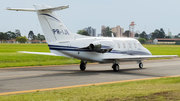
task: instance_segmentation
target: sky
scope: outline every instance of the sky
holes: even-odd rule
[[[136,25],[134,30],[140,32],[144,31],[148,34],[152,32],[156,29],[163,28],[167,35],[169,29],[173,35],[177,35],[180,31],[180,0],[25,0],[27,1],[21,0],[1,0],[0,7],[0,14],[1,12],[0,19],[0,32],[14,31],[18,28],[23,36],[27,36],[31,29],[35,34],[39,33],[43,34],[41,27],[38,20],[36,12],[24,12],[8,11],[3,8],[9,7],[14,8],[33,8],[35,4],[43,4],[48,5],[54,7],[60,6],[69,5],[69,8],[61,11],[58,11],[57,14],[63,22],[71,32],[76,33],[77,31],[90,26],[96,29],[97,34],[101,33],[101,26],[103,25],[111,27],[115,27],[119,25],[126,30],[128,30],[130,23],[134,21]]]

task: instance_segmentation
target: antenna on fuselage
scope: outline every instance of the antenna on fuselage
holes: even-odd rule
[[[115,34],[111,33],[111,36],[114,37],[114,35]]]

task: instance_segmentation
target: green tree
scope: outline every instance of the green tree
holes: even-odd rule
[[[1,32],[0,35],[0,40],[7,40],[11,39],[9,34],[7,32],[5,33]]]
[[[16,37],[20,37],[21,35],[20,30],[16,29],[15,32]]]
[[[159,30],[157,28],[152,34],[151,39],[153,39],[154,40],[159,33]]]
[[[165,38],[171,39],[171,37],[169,36],[165,36]]]
[[[128,30],[126,30],[123,34],[124,37],[130,37],[130,31]]]
[[[165,38],[165,33],[163,29],[161,28],[160,30],[156,29],[152,34],[151,38],[153,39],[158,38]]]
[[[5,34],[6,34],[9,40],[10,39],[16,39],[17,36],[16,35],[14,32],[9,31],[4,33]]]
[[[144,38],[139,38],[138,41],[142,44],[144,44],[146,41],[146,39]]]
[[[27,42],[28,38],[27,40],[26,36],[20,36],[22,37],[17,37],[16,40],[17,41],[20,43],[24,43]]]
[[[45,39],[44,35],[41,35],[40,32],[37,36],[37,39],[41,41],[44,40],[45,40]]]
[[[148,40],[148,39],[147,35],[145,31],[144,31],[140,34],[140,38],[144,38],[144,39]]]
[[[176,39],[180,37],[177,35],[175,35],[174,38],[176,38]]]
[[[38,39],[36,35],[33,35],[33,39],[31,40],[37,40]]]
[[[0,40],[4,40],[4,33],[2,32],[0,32]]]
[[[34,36],[34,35],[33,31],[29,31],[28,38],[29,40],[33,40]]]
[[[178,33],[178,37],[180,37],[180,33]]]
[[[164,38],[165,37],[165,33],[162,27],[159,32],[159,33],[156,38]]]
[[[90,34],[88,34],[88,32],[84,30],[78,30],[77,34],[88,36],[90,36]]]
[[[139,37],[139,34],[137,33],[136,32],[135,37]]]
[[[107,37],[111,37],[112,35],[111,34],[112,32],[110,28],[111,27],[107,27],[103,29],[102,32],[102,36]]]

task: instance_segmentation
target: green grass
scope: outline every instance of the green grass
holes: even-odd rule
[[[120,100],[129,101],[145,101],[143,100],[150,101],[164,101],[169,99],[170,100],[178,100],[180,101],[180,77],[174,77],[170,78],[163,78],[150,80],[136,81],[127,82],[110,84],[100,85],[95,85],[84,87],[73,88],[56,90],[52,91],[47,91],[39,92],[39,91],[32,93],[22,94],[12,95],[0,96],[0,101],[122,101]]]
[[[54,65],[58,65],[75,64],[80,63],[80,60],[72,58],[70,58],[59,56],[53,56],[41,55],[29,54],[17,53],[17,51],[25,51],[42,52],[50,52],[48,47],[47,44],[0,44],[0,68],[10,67],[14,67],[31,66],[37,66]]]
[[[30,54],[14,53],[7,53],[1,54],[0,52],[0,68],[10,67],[14,67],[29,66],[37,66],[54,65],[58,65],[75,64],[80,63],[80,60],[74,59],[75,58],[70,58],[58,56],[52,56],[40,55]]]
[[[142,45],[149,50],[152,54],[153,55],[178,55],[180,58],[180,45]]]
[[[48,48],[47,44],[0,44],[0,53],[16,53],[18,51],[27,51],[42,52],[50,52],[49,48]]]
[[[50,52],[48,47],[47,44],[0,44],[0,68],[10,67],[14,67],[31,66],[36,66],[53,65],[59,65],[72,64],[76,64],[80,63],[80,60],[72,58],[68,58],[59,56],[53,56],[39,55],[27,54],[17,53],[17,51],[25,51],[42,52]],[[176,55],[180,56],[180,45],[142,45],[151,51],[153,55]],[[162,59],[168,59],[166,58],[159,58]],[[157,59],[156,57],[155,59]],[[153,59],[154,61],[154,58]]]

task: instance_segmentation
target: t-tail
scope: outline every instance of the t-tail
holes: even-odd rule
[[[60,42],[69,41],[74,39],[75,35],[76,34],[71,33],[66,27],[60,19],[55,12],[55,11],[62,10],[68,8],[69,8],[69,6],[65,6],[55,7],[53,8],[49,6],[45,5],[34,5],[35,9],[26,9],[10,8],[5,8],[8,10],[22,11],[26,11],[37,12],[38,18],[42,28],[44,34],[47,42],[49,45],[49,43]]]
[[[55,11],[65,9],[69,7],[70,6],[63,6],[52,8],[50,6],[40,5],[34,5],[37,12],[38,17],[44,34],[45,34],[46,40],[48,43],[52,42],[61,41],[59,42],[64,41],[69,41],[73,39],[74,39],[74,34],[71,33],[66,27],[60,19],[55,12]]]

